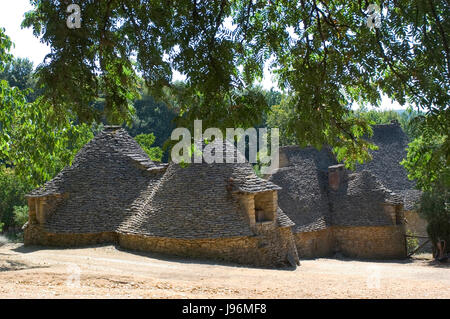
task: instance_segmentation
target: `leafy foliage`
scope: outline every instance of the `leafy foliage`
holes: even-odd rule
[[[450,70],[448,39],[450,9],[446,1],[427,1],[413,0],[396,2],[388,1],[263,1],[236,0],[230,1],[142,1],[120,0],[81,2],[82,28],[73,30],[65,27],[67,2],[53,0],[33,1],[34,10],[27,13],[23,25],[33,28],[35,34],[52,47],[52,52],[38,71],[40,83],[45,85],[44,97],[55,110],[70,109],[83,121],[98,120],[103,112],[112,123],[130,119],[132,112],[131,101],[138,96],[137,74],[141,73],[153,97],[175,97],[180,110],[180,126],[199,117],[207,126],[224,127],[228,125],[250,127],[258,124],[267,105],[260,93],[252,89],[254,81],[262,78],[264,63],[270,60],[272,70],[276,71],[278,85],[289,92],[295,116],[289,119],[289,125],[299,142],[318,146],[325,143],[339,148],[338,156],[349,161],[368,159],[367,152],[371,147],[361,137],[371,132],[365,120],[348,117],[352,102],[379,104],[381,92],[402,104],[408,101],[438,119],[449,103],[448,79]],[[382,6],[380,29],[367,28],[367,6],[373,3]],[[174,69],[187,77],[183,89],[171,82]],[[99,97],[105,98],[105,109],[98,110],[93,102]]]
[[[424,134],[411,142],[408,147],[408,151],[407,158],[400,163],[408,170],[410,179],[415,179],[419,188],[426,191],[432,190],[436,183],[440,183],[446,187],[450,188],[450,168],[447,162],[448,153],[443,152],[442,144],[446,141],[444,136],[432,136]]]
[[[414,232],[408,229],[405,234],[412,237],[406,237],[407,251],[409,253],[414,251],[419,245],[419,241],[417,237],[413,237],[411,236],[416,236],[418,235]]]
[[[0,168],[0,222],[7,228],[14,226],[14,214],[13,214],[15,206],[22,206],[26,204],[24,196],[29,190],[30,192],[30,187],[24,183],[15,175],[13,170],[11,169]]]
[[[22,206],[14,206],[14,212],[13,210],[14,217],[14,221],[17,226],[22,227],[28,220],[28,206],[26,205]]]
[[[142,93],[142,98],[134,102],[134,107],[136,111],[132,119],[132,126],[126,128],[132,137],[141,134],[146,134],[153,133],[155,137],[154,146],[163,147],[165,141],[169,139],[173,129],[176,127],[174,121],[177,114],[177,111],[170,108],[164,103],[155,101],[155,99],[145,93]],[[163,160],[167,161],[168,155],[167,153],[163,155]]]
[[[134,138],[140,145],[143,150],[147,153],[151,160],[161,162],[163,153],[161,148],[159,147],[151,147],[155,141],[155,137],[153,133],[149,133],[151,134],[140,134],[134,137]]]
[[[280,146],[291,145],[295,145],[297,142],[295,135],[295,132],[292,131],[292,126],[288,125],[290,119],[296,115],[290,104],[287,97],[284,97],[278,105],[273,105],[270,109],[267,114],[266,125],[271,128],[279,128],[280,134]]]
[[[32,65],[25,60],[15,60],[7,53],[12,44],[1,28],[0,30],[0,56],[1,61],[0,68],[0,77],[5,79],[0,81],[0,100],[1,104],[0,113],[0,164],[14,167],[15,174],[28,183],[28,187],[34,187],[40,185],[54,176],[66,165],[70,164],[71,160],[80,147],[93,137],[90,126],[83,124],[77,124],[70,113],[57,114],[53,108],[41,97],[34,99],[28,95],[33,92],[32,81]]]
[[[34,86],[34,81],[32,76],[33,70],[33,63],[27,59],[18,58],[14,59],[5,65],[4,69],[0,77],[1,80],[6,80],[11,87],[17,87],[22,91]]]
[[[439,185],[429,191],[425,191],[422,195],[419,208],[419,213],[428,221],[427,231],[434,244],[439,240],[445,240],[447,244],[447,252],[450,252],[450,192],[449,188]]]
[[[417,186],[423,190],[418,210],[419,212],[428,222],[427,231],[435,246],[438,240],[445,240],[448,248],[450,243],[450,171],[448,145],[446,145],[448,139],[448,135],[437,133],[435,127],[428,127],[421,121],[429,121],[427,117],[418,117],[418,127],[421,127],[420,136],[414,140],[409,144],[407,158],[400,163],[409,171],[408,178],[417,180]],[[450,252],[450,248],[446,249]]]

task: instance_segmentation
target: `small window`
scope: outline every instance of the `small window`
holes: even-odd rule
[[[255,218],[256,222],[265,222],[274,220],[274,213],[276,209],[276,205],[274,196],[272,192],[268,192],[264,193],[255,195],[254,201],[255,205]]]

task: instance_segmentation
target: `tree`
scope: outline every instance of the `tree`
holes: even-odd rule
[[[14,170],[10,169],[0,168],[0,224],[4,224],[6,230],[7,229],[14,225],[14,217],[13,213],[14,209],[14,206],[22,206],[26,204],[26,199],[25,201],[24,195],[32,189],[28,186],[22,181],[14,174]]]
[[[437,120],[445,111],[449,101],[448,84],[450,64],[448,43],[449,23],[447,17],[450,11],[447,1],[425,1],[414,0],[398,2],[386,1],[270,1],[145,1],[118,0],[81,2],[82,25],[80,29],[65,28],[67,2],[46,0],[33,2],[35,9],[27,13],[23,26],[33,27],[35,34],[51,45],[52,53],[38,71],[42,83],[46,85],[44,96],[57,108],[70,108],[83,120],[93,120],[100,114],[91,104],[99,95],[105,98],[105,111],[111,121],[121,121],[130,117],[132,111],[131,102],[137,95],[137,72],[141,73],[154,97],[160,98],[165,90],[174,89],[171,81],[173,69],[186,75],[186,89],[180,104],[184,119],[202,118],[208,125],[220,126],[230,122],[223,119],[234,119],[238,125],[254,124],[261,109],[257,107],[259,98],[248,91],[255,80],[262,77],[264,63],[272,56],[280,88],[288,90],[296,116],[289,121],[298,140],[317,145],[325,143],[342,148],[338,155],[350,161],[364,158],[369,146],[361,137],[371,131],[366,122],[347,117],[352,101],[379,103],[381,92],[402,103],[408,102],[427,111]],[[367,27],[369,3],[382,6],[380,29]],[[132,59],[132,53],[136,53],[136,64]]]
[[[438,184],[450,188],[450,168],[447,162],[448,153],[443,152],[443,148],[442,146],[446,138],[442,135],[437,135],[423,134],[411,142],[408,146],[407,158],[400,163],[408,170],[410,179],[414,179],[417,183],[417,187],[425,191],[430,191]]]
[[[22,91],[34,86],[33,81],[32,74],[34,69],[33,64],[29,59],[18,58],[13,60],[6,64],[0,76],[0,80],[6,80],[11,87],[17,87]]]
[[[162,147],[165,141],[170,138],[171,133],[175,126],[174,120],[177,114],[177,111],[170,108],[164,103],[155,101],[154,98],[145,93],[142,93],[142,99],[135,101],[133,105],[136,111],[132,118],[132,125],[126,130],[133,136],[145,133],[153,133],[155,137],[155,145],[161,147]]]
[[[54,177],[62,168],[70,163],[76,153],[93,135],[90,126],[86,124],[78,124],[70,113],[59,113],[44,100],[40,97],[29,101],[27,94],[32,93],[34,89],[30,86],[31,73],[29,68],[30,64],[21,60],[14,60],[9,53],[12,42],[0,27],[0,76],[5,80],[1,80],[0,101],[0,165],[7,165],[14,168],[14,173],[23,181],[27,182],[29,187],[35,187]],[[11,87],[15,82],[16,86]]]
[[[151,160],[161,162],[163,153],[161,148],[159,147],[152,147],[153,144],[155,140],[155,137],[153,133],[149,133],[151,134],[140,134],[136,136],[135,135],[135,140],[139,143],[143,150],[147,153]]]
[[[297,143],[295,136],[295,132],[291,131],[292,127],[288,125],[290,120],[295,114],[287,98],[283,98],[278,105],[272,105],[270,109],[267,114],[266,125],[272,128],[278,128],[280,131],[280,146],[293,145]]]
[[[419,206],[419,213],[428,221],[427,231],[435,248],[438,241],[443,240],[446,242],[446,249],[445,253],[450,253],[450,188],[446,185],[438,183],[430,191],[426,191],[422,194]]]
[[[418,135],[408,146],[408,151],[407,158],[400,163],[408,170],[410,179],[416,180],[418,188],[423,190],[420,201],[418,205],[418,213],[428,221],[427,231],[435,248],[439,240],[445,240],[447,245],[447,252],[450,252],[450,179],[449,152],[448,145],[444,145],[448,139],[448,135],[437,133],[435,127],[429,127],[422,122],[429,120],[424,116],[420,116],[412,120],[414,133]]]

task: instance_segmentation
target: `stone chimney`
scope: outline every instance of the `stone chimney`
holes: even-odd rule
[[[328,168],[328,174],[329,186],[332,191],[339,191],[339,190],[344,182],[345,174],[345,168],[344,164],[340,164],[336,165],[330,166]]]

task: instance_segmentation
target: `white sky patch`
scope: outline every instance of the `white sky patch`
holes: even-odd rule
[[[35,67],[43,61],[45,56],[50,52],[50,47],[43,43],[41,43],[39,39],[34,36],[31,28],[21,29],[20,25],[24,18],[25,12],[32,10],[32,7],[29,0],[13,0],[15,1],[7,0],[2,0],[2,8],[0,11],[0,27],[5,28],[7,34],[13,42],[15,46],[11,51],[11,52],[15,57],[28,58],[33,62]]]

